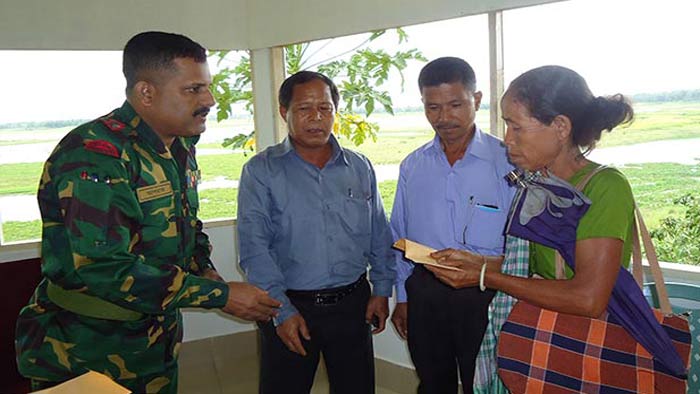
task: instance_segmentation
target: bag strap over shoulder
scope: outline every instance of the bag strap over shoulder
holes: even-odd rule
[[[635,234],[638,226],[645,252],[655,284],[656,291],[658,296],[660,310],[665,315],[671,315],[672,311],[662,272],[658,260],[655,248],[638,206],[635,201],[636,224],[635,222]],[[633,267],[633,273],[637,270],[640,278],[642,277],[642,267],[641,258],[640,260],[632,263],[638,268]],[[635,276],[641,288],[644,284]],[[639,249],[640,247],[638,239],[636,240],[636,248]],[[640,258],[642,253],[638,252]]]
[[[635,201],[634,205],[635,213],[635,219],[633,223],[632,267],[632,272],[634,277],[641,289],[643,286],[643,275],[640,236],[655,284],[658,297],[660,310],[665,315],[670,315],[672,311],[662,272],[661,270],[653,243],[638,206]],[[576,185],[577,190],[582,191],[591,179],[608,166],[601,165],[591,171],[579,181]],[[559,252],[555,250],[555,274],[557,279],[565,279],[565,264]]]
[[[596,167],[592,170],[581,179],[579,181],[575,186],[578,191],[582,191],[591,179],[598,173],[607,167],[603,165]],[[565,279],[565,264],[563,259],[559,252],[555,250],[555,275],[556,279]]]

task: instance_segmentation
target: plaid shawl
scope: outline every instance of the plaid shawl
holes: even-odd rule
[[[517,300],[505,293],[498,291],[490,304],[488,312],[488,323],[476,361],[476,367],[473,388],[475,394],[505,394],[510,393],[497,375],[497,340],[503,324],[506,320],[513,306]],[[529,260],[529,242],[512,236],[507,236],[506,243],[506,251],[501,270],[505,274],[523,277],[528,276]]]

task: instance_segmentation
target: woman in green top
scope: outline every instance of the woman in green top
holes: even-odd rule
[[[542,280],[555,278],[554,250],[531,242],[530,271],[537,276],[528,278],[511,276],[500,272],[501,259],[488,258],[465,251],[449,249],[432,254],[444,264],[460,267],[462,271],[448,270],[426,266],[443,282],[457,288],[478,285],[482,274],[482,285],[502,291],[534,305],[555,311],[590,317],[598,317],[605,311],[621,265],[628,264],[631,248],[634,203],[629,183],[618,170],[606,169],[594,175],[582,192],[593,202],[579,223],[576,234],[575,260],[576,274],[567,271],[567,280]],[[552,174],[574,185],[598,165],[587,159],[586,155],[600,138],[603,130],[611,130],[620,124],[631,121],[634,112],[624,96],[594,97],[582,76],[569,69],[557,66],[546,66],[528,71],[513,81],[501,101],[504,119],[507,125],[505,140],[511,162],[521,169]]]

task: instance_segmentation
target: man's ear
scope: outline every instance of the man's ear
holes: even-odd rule
[[[288,109],[285,107],[281,105],[279,107],[279,113],[282,118],[287,122],[286,116],[287,116]]]
[[[568,141],[570,137],[572,130],[572,124],[570,120],[567,116],[559,114],[552,121],[551,125],[555,127],[557,134],[562,141]]]
[[[479,110],[481,102],[483,96],[481,91],[477,91],[473,93],[474,103],[475,110]]]
[[[138,81],[134,86],[132,91],[134,96],[141,104],[145,106],[149,106],[153,103],[153,99],[155,91],[155,86],[147,81]]]

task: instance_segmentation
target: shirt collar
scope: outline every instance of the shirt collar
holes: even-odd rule
[[[171,156],[170,151],[160,138],[146,122],[141,118],[128,101],[125,101],[121,107],[114,112],[114,117],[124,122],[128,125],[132,127],[135,132],[137,137],[143,140],[148,144],[152,146],[157,153],[163,156]]]
[[[329,163],[333,163],[341,159],[345,165],[349,165],[346,155],[345,151],[339,144],[336,138],[332,132],[329,138],[329,142],[331,146],[332,150],[331,158],[329,159]],[[272,152],[271,155],[273,157],[280,157],[285,156],[295,151],[289,135],[280,144],[278,149]]]
[[[470,154],[483,160],[490,160],[492,156],[491,148],[488,142],[488,138],[484,132],[477,126],[475,126],[475,133],[471,141],[467,150],[467,154]]]
[[[484,132],[479,127],[475,125],[475,131],[471,141],[470,142],[465,153],[465,156],[470,155],[474,156],[483,160],[489,160],[491,156],[490,148]],[[439,136],[435,133],[433,140],[426,148],[436,154],[440,154],[444,155],[444,153]]]

